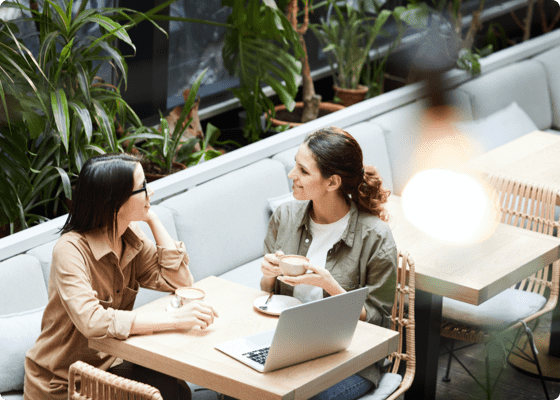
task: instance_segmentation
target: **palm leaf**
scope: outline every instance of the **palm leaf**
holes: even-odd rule
[[[54,119],[61,138],[64,146],[67,152],[69,151],[69,141],[70,121],[68,108],[68,104],[67,100],[66,95],[62,89],[58,89],[57,91],[51,92],[51,103]]]

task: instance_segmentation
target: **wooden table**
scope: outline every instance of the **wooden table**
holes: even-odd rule
[[[391,195],[387,206],[390,217],[389,223],[398,248],[409,252],[416,264],[416,373],[413,385],[408,391],[411,398],[434,399],[436,390],[442,305],[443,296],[476,305],[480,304],[556,260],[560,258],[560,239],[504,224],[499,224],[495,233],[483,242],[471,245],[457,246],[442,243],[418,229],[408,221],[403,212],[400,197]]]
[[[472,159],[466,164],[469,166],[484,173],[494,175],[498,174],[518,180],[524,180],[531,183],[549,187],[554,189],[560,194],[560,135],[546,132],[535,131],[505,144]],[[560,195],[557,198],[557,205],[560,205]]]
[[[215,306],[220,316],[207,330],[194,329],[190,331],[167,331],[150,335],[134,336],[124,340],[109,339],[89,340],[89,347],[121,358],[239,399],[306,399],[316,394],[397,350],[399,333],[360,321],[349,348],[341,352],[268,373],[260,373],[215,349],[214,344],[275,328],[279,317],[265,315],[253,309],[253,300],[267,293],[215,277],[208,277],[194,284],[206,292],[206,300]],[[170,302],[170,295],[139,308],[138,312],[162,309]]]

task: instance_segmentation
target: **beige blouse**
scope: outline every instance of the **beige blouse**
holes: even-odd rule
[[[68,369],[73,362],[80,360],[107,371],[116,358],[88,348],[88,338],[107,338],[127,339],[136,314],[131,312],[139,287],[169,292],[179,287],[192,285],[193,279],[188,267],[188,258],[183,242],[176,242],[176,249],[165,249],[154,244],[133,221],[123,235],[124,246],[120,268],[118,255],[113,252],[103,230],[97,230],[83,234],[72,232],[62,235],[55,246],[49,281],[49,299],[43,315],[41,333],[34,346],[26,354],[25,367],[24,400],[51,399],[60,400],[67,399]]]

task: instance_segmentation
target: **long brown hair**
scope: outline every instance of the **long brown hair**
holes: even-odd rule
[[[330,126],[309,134],[304,141],[311,151],[321,173],[324,178],[328,178],[334,175],[340,176],[342,181],[340,189],[347,200],[353,200],[359,209],[371,213],[384,221],[388,221],[388,213],[383,206],[391,192],[383,186],[383,181],[377,169],[373,166],[364,166],[362,150],[357,141],[347,132],[340,128]]]

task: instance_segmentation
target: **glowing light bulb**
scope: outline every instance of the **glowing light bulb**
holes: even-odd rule
[[[491,190],[471,175],[455,171],[440,169],[429,169],[416,174],[409,182],[402,193],[402,202],[405,215],[414,225],[436,239],[454,244],[468,244],[482,241],[493,233],[498,223],[496,202]]]

